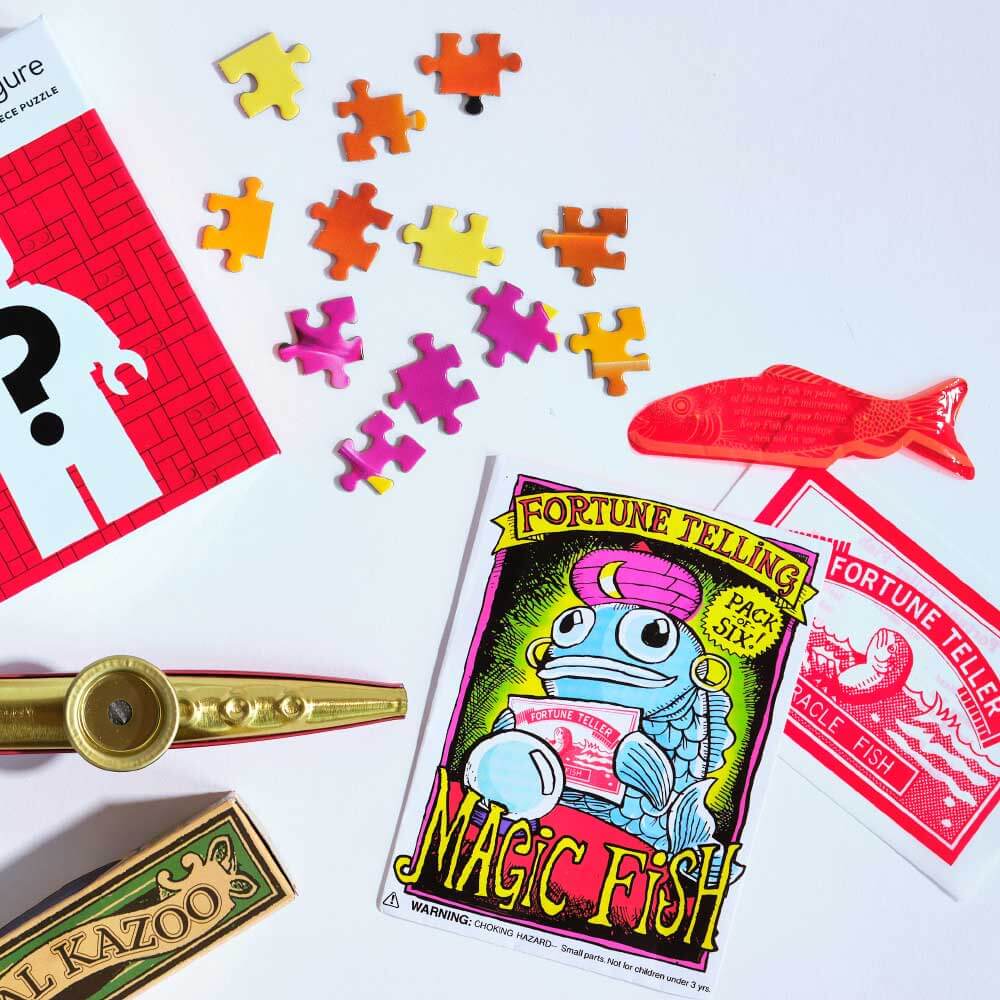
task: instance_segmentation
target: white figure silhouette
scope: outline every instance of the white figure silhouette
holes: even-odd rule
[[[111,522],[160,496],[161,491],[91,374],[99,364],[106,386],[118,396],[128,392],[115,373],[117,368],[129,364],[144,380],[149,372],[141,355],[121,348],[117,337],[92,308],[76,297],[54,288],[25,282],[8,289],[6,279],[14,271],[11,256],[0,241],[0,380],[0,471],[31,536],[44,558],[92,533],[96,526],[67,470],[75,465],[106,522]],[[17,327],[44,327],[49,348],[58,343],[58,354],[51,368],[34,381],[34,393],[19,391],[33,379],[16,374],[38,347],[39,339],[32,333],[33,345]]]

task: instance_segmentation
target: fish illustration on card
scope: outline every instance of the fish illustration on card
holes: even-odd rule
[[[965,893],[1000,852],[1000,674],[1000,611],[871,505],[828,473],[799,469],[775,493],[772,478],[748,473],[727,499],[726,509],[752,511],[762,521],[831,541],[832,553],[824,594],[824,611],[814,618],[791,703],[784,757],[953,896]]]
[[[675,393],[649,404],[632,419],[627,433],[633,449],[646,454],[699,457],[823,469],[842,457],[882,458],[904,448],[967,480],[974,477],[974,466],[956,436],[955,419],[969,387],[963,378],[951,378],[902,400],[872,396],[792,365],[773,365],[757,376],[714,381]]]
[[[686,996],[713,983],[745,872],[753,865],[753,836],[760,800],[790,695],[785,669],[801,659],[828,546],[743,522],[724,521],[659,498],[580,487],[500,462],[486,498],[389,873],[379,895],[386,913],[457,930]]]

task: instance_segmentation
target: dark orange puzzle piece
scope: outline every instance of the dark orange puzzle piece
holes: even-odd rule
[[[343,134],[344,153],[349,161],[369,160],[375,158],[376,151],[371,141],[375,138],[385,138],[390,153],[396,154],[410,151],[407,131],[412,130],[423,131],[427,118],[421,110],[406,114],[401,93],[374,97],[369,96],[369,81],[358,79],[349,84],[355,98],[351,101],[339,102],[335,105],[338,117],[356,116],[361,126],[358,132]]]
[[[624,271],[626,260],[624,252],[610,253],[607,248],[608,236],[626,237],[628,216],[627,209],[602,208],[595,211],[596,225],[590,228],[582,225],[582,209],[575,207],[562,207],[562,231],[543,230],[541,234],[542,245],[548,249],[556,247],[559,253],[559,266],[576,268],[576,282],[583,286],[592,286],[595,282],[594,269],[598,267]]]
[[[518,53],[500,54],[500,35],[491,33],[474,35],[475,51],[468,54],[460,52],[461,35],[454,33],[440,33],[438,56],[420,56],[419,69],[426,75],[437,72],[439,76],[439,92],[443,94],[463,94],[467,99],[463,109],[470,114],[477,115],[483,111],[482,95],[500,96],[500,71],[519,72],[523,63]]]
[[[313,240],[313,246],[332,255],[334,259],[328,273],[334,280],[346,280],[351,267],[367,271],[379,249],[378,244],[367,242],[364,238],[365,229],[370,225],[385,230],[392,222],[392,214],[375,208],[371,201],[377,193],[376,187],[368,182],[358,185],[354,196],[338,190],[332,203],[328,206],[324,203],[314,203],[310,208],[310,216],[325,223]]]

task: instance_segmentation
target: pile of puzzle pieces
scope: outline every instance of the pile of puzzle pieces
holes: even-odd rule
[[[462,426],[456,411],[480,398],[470,379],[452,383],[449,373],[463,364],[455,344],[437,345],[431,333],[419,333],[411,341],[419,357],[395,370],[397,388],[386,396],[386,404],[397,411],[406,403],[418,424],[436,420],[444,434],[455,434]],[[316,201],[307,211],[320,225],[311,244],[331,258],[326,273],[335,281],[349,280],[351,270],[368,271],[381,247],[368,239],[369,229],[388,230],[394,215],[375,203],[379,191],[371,183],[359,183],[353,193],[335,189],[331,201]],[[296,67],[311,61],[311,51],[301,43],[285,49],[271,32],[219,60],[218,68],[231,85],[249,77],[254,86],[238,95],[239,106],[249,119],[272,107],[286,121],[301,113],[295,98],[304,88]],[[295,342],[278,345],[278,356],[284,362],[297,362],[304,375],[325,372],[330,387],[343,390],[351,384],[346,368],[365,357],[362,336],[345,337],[342,327],[358,322],[354,297],[342,296],[319,303],[326,321],[311,325],[307,308],[288,312]],[[473,116],[484,112],[483,97],[501,94],[501,73],[520,71],[523,59],[516,53],[501,53],[500,34],[477,34],[471,52],[461,52],[461,35],[441,33],[436,56],[422,55],[417,62],[421,74],[438,76],[438,93],[462,95],[462,109]],[[559,340],[549,326],[557,311],[538,300],[522,311],[523,290],[504,280],[495,293],[484,286],[474,289],[470,300],[482,310],[476,329],[492,343],[484,358],[490,366],[501,367],[509,354],[529,363],[537,348],[555,353]],[[487,244],[488,217],[469,212],[463,229],[456,226],[459,210],[438,204],[430,205],[423,228],[412,222],[401,230],[402,243],[418,245],[417,265],[476,279],[483,264],[502,265],[504,248]],[[373,94],[369,80],[350,81],[351,98],[334,103],[338,118],[356,118],[357,130],[341,134],[343,156],[351,162],[375,159],[379,140],[390,154],[410,153],[410,133],[424,132],[428,118],[422,110],[408,110],[402,94]],[[595,285],[597,269],[624,270],[625,253],[608,249],[609,237],[625,238],[628,226],[627,209],[598,208],[593,226],[584,226],[582,208],[563,206],[560,231],[545,229],[539,234],[542,247],[556,250],[558,266],[573,269],[576,283],[587,288]],[[223,251],[226,270],[240,272],[246,257],[264,258],[274,204],[260,197],[263,184],[258,177],[246,177],[241,195],[209,194],[207,210],[224,213],[224,225],[203,228],[200,246]],[[618,324],[606,329],[598,312],[584,313],[584,331],[567,337],[569,351],[589,354],[591,378],[603,379],[609,396],[626,393],[625,374],[650,370],[647,354],[629,354],[629,343],[646,338],[641,310],[630,307],[616,310]],[[422,445],[406,434],[387,439],[395,424],[383,410],[377,410],[359,424],[369,443],[359,449],[348,439],[336,449],[349,465],[339,482],[349,492],[363,479],[380,494],[393,485],[383,473],[389,463],[408,473],[426,452]]]

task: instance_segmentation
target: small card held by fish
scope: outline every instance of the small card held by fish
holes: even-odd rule
[[[594,794],[620,805],[625,795],[625,784],[614,774],[614,755],[623,738],[638,729],[641,716],[640,709],[592,702],[582,702],[565,699],[510,696],[508,706],[514,715],[515,727],[540,737],[555,750],[563,765],[566,787]]]
[[[633,449],[646,454],[699,457],[809,468],[826,468],[841,457],[883,458],[903,448],[965,479],[974,478],[974,465],[956,437],[955,419],[969,387],[963,378],[951,378],[903,399],[890,399],[869,395],[792,365],[769,366],[761,375],[706,383],[669,395],[649,404],[632,419],[627,433]]]
[[[799,469],[775,492],[773,475],[752,469],[726,499],[726,509],[787,529],[826,539],[833,544],[823,614],[813,621],[790,710],[783,757],[948,892],[959,897],[976,883],[1000,852],[1000,682],[1000,611],[866,502],[828,473]]]

